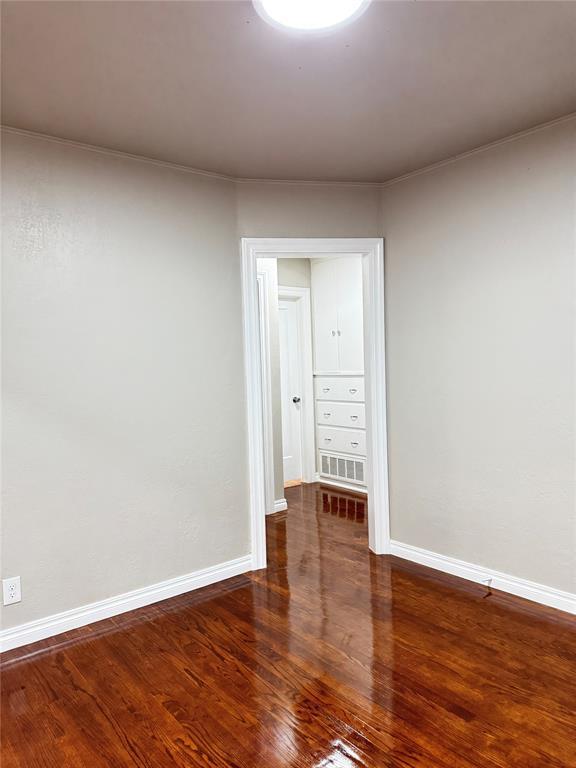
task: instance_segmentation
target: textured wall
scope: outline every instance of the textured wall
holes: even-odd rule
[[[4,626],[10,627],[248,554],[247,470],[238,232],[247,235],[372,235],[379,225],[378,192],[375,188],[293,185],[238,185],[169,168],[9,132],[3,132],[4,365],[4,488],[2,576],[22,576],[23,601],[4,610]]]
[[[377,186],[358,186],[352,185],[245,182],[238,184],[238,224],[240,236],[249,237],[381,237],[380,192]]]
[[[390,471],[392,535],[400,541],[565,590],[576,591],[576,540],[574,420],[575,412],[575,237],[576,121],[572,121],[510,142],[386,188],[383,193],[384,234],[386,239],[386,280]]]
[[[3,146],[4,222],[4,488],[2,576],[22,575],[23,601],[4,610],[5,626],[11,626],[249,554],[249,530],[239,262],[234,185],[145,163],[6,133]]]
[[[392,527],[396,539],[565,589],[575,589],[576,520],[574,513],[574,124],[552,128],[384,189],[382,217],[377,188],[333,185],[232,184],[149,164],[8,133],[3,136],[4,230],[4,491],[2,576],[22,575],[23,601],[3,612],[7,627],[248,554],[249,535],[238,236],[387,236],[387,316]]]

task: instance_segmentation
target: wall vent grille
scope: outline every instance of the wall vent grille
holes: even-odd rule
[[[320,457],[321,475],[338,480],[342,480],[352,483],[365,484],[365,459],[350,459],[321,452]]]

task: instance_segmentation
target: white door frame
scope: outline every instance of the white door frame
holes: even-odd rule
[[[278,285],[278,300],[295,300],[298,318],[299,347],[301,383],[301,437],[302,479],[306,484],[316,481],[314,406],[311,312],[310,289],[302,287],[291,287]],[[272,446],[268,445],[265,450],[272,451]],[[267,434],[266,424],[263,433]]]
[[[384,299],[384,240],[376,238],[241,238],[244,347],[247,405],[249,482],[249,496],[251,527],[252,566],[254,570],[266,567],[265,515],[266,511],[263,389],[259,324],[257,271],[257,258],[303,258],[311,255],[315,258],[329,258],[335,255],[354,254],[363,256],[364,338],[366,389],[367,445],[367,476],[369,547],[376,554],[390,553],[386,406]]]
[[[269,304],[268,273],[264,271],[257,271],[258,288],[259,326],[262,383],[262,417],[264,445],[267,447],[264,453],[265,501],[266,514],[272,514],[275,510],[274,465],[273,440],[272,393],[272,369],[270,357],[270,351]]]

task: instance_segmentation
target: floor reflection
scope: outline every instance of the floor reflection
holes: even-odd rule
[[[290,727],[286,718],[276,732],[275,742],[302,748],[303,723],[313,717],[315,767],[355,768],[375,765],[377,750],[372,742],[361,735],[366,726],[360,719],[350,718],[349,708],[337,706],[334,696],[334,686],[359,702],[375,701],[378,707],[391,708],[391,687],[387,681],[390,670],[375,656],[375,643],[381,642],[388,662],[392,656],[392,634],[387,634],[385,642],[376,640],[372,613],[375,608],[380,621],[386,613],[388,630],[390,625],[388,613],[382,603],[389,603],[390,594],[378,580],[376,594],[372,593],[373,561],[368,549],[367,512],[366,497],[315,483],[287,489],[288,511],[268,518],[268,570],[258,577],[267,586],[266,611],[281,617],[283,636],[283,652],[295,662],[300,684],[290,697]],[[278,601],[278,589],[282,589],[282,607]]]
[[[314,483],[287,490],[288,511],[267,517],[268,567],[60,636],[30,649],[21,661],[3,661],[2,768],[104,768],[140,765],[158,768],[557,768],[576,768],[574,694],[576,674],[576,631],[572,617],[497,593],[488,598],[481,587],[392,557],[372,555],[368,548],[366,498]]]
[[[316,493],[316,508],[336,516],[360,523],[364,523],[366,519],[366,498],[343,494],[335,489],[328,489],[324,487],[320,487]]]

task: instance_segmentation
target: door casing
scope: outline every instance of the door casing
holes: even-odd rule
[[[249,498],[252,566],[254,570],[266,568],[266,544],[265,525],[266,503],[266,481],[264,434],[263,379],[261,359],[257,271],[257,258],[327,258],[346,254],[362,256],[363,278],[365,379],[366,387],[367,464],[368,519],[369,547],[376,554],[390,554],[390,537],[386,400],[384,273],[384,241],[380,238],[241,238],[244,349],[247,405],[249,483]]]

